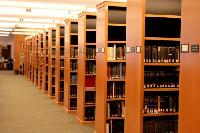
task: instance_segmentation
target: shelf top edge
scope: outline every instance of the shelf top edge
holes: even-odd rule
[[[143,39],[148,40],[159,40],[163,41],[161,40],[166,41],[181,41],[181,39],[179,38],[173,38],[159,37],[146,37]]]
[[[96,16],[98,14],[95,12],[83,11],[79,14],[78,13],[78,18],[89,15],[92,16]]]
[[[76,19],[66,19],[64,20],[65,24],[67,23],[74,22],[78,22],[78,20]]]
[[[114,6],[123,7],[127,7],[127,2],[115,2],[117,1],[113,2],[109,1],[106,1],[102,2],[96,5],[96,8],[99,9],[106,6]]]
[[[181,18],[181,16],[177,15],[167,15],[153,14],[145,14],[145,17],[153,17],[166,18]]]

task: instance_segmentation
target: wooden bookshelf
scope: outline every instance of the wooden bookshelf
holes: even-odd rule
[[[56,85],[55,92],[55,100],[57,104],[61,104],[62,106],[64,103],[64,53],[65,49],[64,51],[65,46],[64,39],[64,32],[65,28],[64,25],[60,24],[59,23],[56,27],[56,62],[55,69],[56,67],[55,72],[55,87]]]
[[[79,14],[78,23],[78,43],[79,43],[78,47],[79,51],[78,56],[78,83],[77,87],[78,89],[78,93],[77,98],[78,96],[77,111],[77,118],[79,122],[83,124],[90,123],[95,120],[95,114],[96,94],[95,90],[96,84],[96,44],[95,46],[96,40],[96,13],[87,12],[83,12]],[[87,91],[88,87],[93,89],[93,91]]]
[[[125,120],[125,133],[134,132],[140,133],[159,132],[178,132],[179,102],[179,90],[180,56],[180,51],[181,7],[180,0],[171,1],[165,0],[161,1],[157,0],[156,1],[146,0],[145,2],[141,0],[140,1],[128,0],[127,15],[127,48],[132,50],[127,51],[126,80],[126,111],[125,116],[127,116]],[[140,51],[136,51],[139,47]],[[156,128],[149,128],[154,127]]]
[[[43,93],[48,93],[48,60],[49,62],[48,57],[49,52],[48,49],[48,33],[49,32],[45,31],[43,33],[43,46],[44,44],[43,48],[44,46],[43,55],[43,88],[42,89]]]
[[[31,41],[32,45],[31,49],[32,53],[32,62],[31,60],[32,64],[31,69],[31,75],[32,73],[31,78],[32,81],[35,85],[36,79],[36,75],[35,77],[36,73],[36,69],[35,71],[36,65],[36,58],[37,60],[36,55],[36,36],[35,35],[33,36],[32,37]]]
[[[21,73],[20,70],[21,72],[21,68],[20,68],[22,64],[21,60],[21,56],[23,52],[22,48],[25,37],[24,35],[14,35],[13,43],[14,47],[14,59],[13,66],[13,70],[19,73]]]
[[[125,85],[126,61],[121,61],[126,59],[125,51],[126,49],[126,3],[118,2],[104,2],[97,5],[97,36],[96,34],[97,40],[96,67],[96,102],[95,129],[97,133],[105,133],[120,132],[124,132],[124,121],[126,118],[124,114],[125,104]],[[121,97],[123,99],[117,99]]]
[[[55,97],[55,71],[56,67],[55,69],[56,52],[56,28],[50,28],[48,31],[48,52],[49,50],[48,57],[48,61],[49,59],[48,64],[48,95],[49,97],[54,99]]]
[[[34,65],[34,85],[38,87],[39,83],[39,42],[40,44],[39,40],[40,41],[38,33],[36,36],[35,34],[34,40],[34,44],[33,42],[34,47],[34,51],[35,53],[34,58],[35,56]]]
[[[41,33],[39,33],[38,38],[38,88],[42,90],[43,86],[43,65],[44,51],[44,47],[43,34]]]
[[[29,81],[29,76],[30,78],[29,74],[30,70],[29,72],[29,36],[27,36],[26,38],[25,36],[24,43],[25,57],[25,76]]]
[[[64,94],[64,107],[67,112],[76,112],[77,108],[77,70],[78,52],[78,24],[77,20],[74,20],[69,19],[65,20],[65,57],[64,64],[65,68],[64,73]]]
[[[182,18],[181,31],[181,44],[189,44],[189,53],[181,53],[180,74],[180,83],[181,81],[180,90],[180,104],[179,109],[180,107],[179,114],[179,132],[182,133],[192,132],[191,133],[199,132],[199,124],[200,114],[199,116],[200,108],[199,100],[200,94],[199,87],[200,63],[199,58],[200,60],[200,56],[199,52],[192,52],[192,45],[196,45],[199,46],[200,42],[200,29],[199,31],[200,25],[199,26],[200,21],[200,17],[198,14],[200,11],[200,1],[196,0],[186,1],[188,0],[182,0],[182,10],[181,14]]]
[[[35,34],[33,37],[32,35],[31,41],[31,45],[32,45],[30,49],[31,49],[32,53],[32,57],[31,64],[32,62],[31,69],[31,78],[33,83],[35,83],[35,79],[36,81],[35,76],[36,75],[35,72],[36,56],[36,43],[34,42],[36,42],[35,38],[36,38]]]

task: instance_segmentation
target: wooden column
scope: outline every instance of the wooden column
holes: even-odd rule
[[[200,1],[198,0],[182,0],[182,24],[181,43],[184,44],[189,44],[190,46],[189,53],[182,53],[181,56],[181,65],[180,70],[181,72],[180,77],[181,75],[180,81],[181,85],[180,90],[180,103],[179,130],[180,133],[189,133],[187,132],[195,133],[199,132],[199,126],[200,114],[199,116],[200,108],[199,100],[200,96],[200,64],[200,54],[198,53],[191,53],[191,45],[196,44],[200,45],[200,18],[199,14],[200,10]]]

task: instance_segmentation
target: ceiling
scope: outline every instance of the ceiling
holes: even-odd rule
[[[83,11],[96,11],[96,5],[102,2],[104,0],[0,0],[0,36],[7,36],[11,34],[29,34],[29,33],[34,31],[35,32],[39,30],[51,27],[53,27],[58,23],[64,23],[64,19],[71,18],[77,18],[78,14]],[[111,1],[127,1],[125,0],[108,0]]]

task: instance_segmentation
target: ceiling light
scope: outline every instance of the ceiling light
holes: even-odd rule
[[[17,35],[15,34],[22,35],[30,35],[32,33],[28,32],[12,32],[10,33]]]
[[[0,27],[12,27],[12,28],[16,27],[14,28],[19,27],[24,28],[22,27],[27,28],[46,28],[55,27],[55,24],[45,24],[31,23],[21,23],[7,22],[0,22]]]
[[[14,31],[19,32],[42,32],[44,30],[40,29],[14,29]]]
[[[69,10],[61,10],[45,9],[32,9],[32,11],[27,13],[24,8],[8,7],[1,7],[0,14],[0,15],[4,16],[3,15],[7,16],[11,15],[9,16],[17,16],[22,17],[23,15],[24,19],[26,17],[40,17],[55,18],[59,18],[57,19],[63,18],[63,19],[67,17],[69,14]],[[18,20],[20,19],[16,20],[16,21],[20,21]]]
[[[0,31],[12,31],[12,29],[6,28],[0,28]]]
[[[10,34],[10,32],[6,32],[0,31],[0,34]]]
[[[97,9],[95,8],[87,8],[87,10],[85,11],[90,12],[97,12]]]
[[[29,2],[15,1],[1,0],[0,5],[1,6],[19,7],[28,8],[26,9],[37,8],[47,9],[66,10],[85,10],[86,8],[86,6],[85,5],[65,4],[60,4],[50,3],[34,2]]]
[[[8,36],[8,34],[0,34],[0,36]]]

